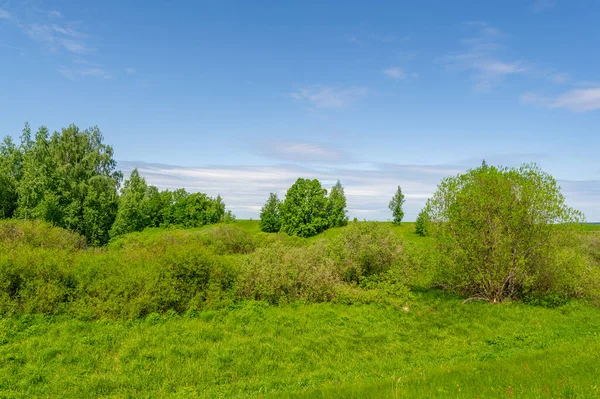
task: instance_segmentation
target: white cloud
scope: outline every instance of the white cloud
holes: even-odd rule
[[[352,158],[350,155],[335,149],[331,148],[327,145],[310,142],[294,141],[272,141],[261,144],[258,153],[267,157],[279,160],[301,162],[306,162],[318,164],[323,164],[334,163],[342,161],[349,162]]]
[[[292,97],[298,100],[308,101],[310,103],[314,106],[321,109],[340,109],[348,106],[353,102],[367,95],[368,91],[366,87],[358,87],[354,86],[350,87],[336,87],[316,85],[303,88],[301,88],[290,94]]]
[[[525,103],[538,105],[550,108],[565,108],[577,112],[585,112],[589,111],[600,110],[600,87],[595,88],[575,89],[555,97],[547,97],[532,93],[526,93],[521,96],[521,100]]]
[[[0,19],[11,19],[13,18],[12,14],[7,11],[3,9],[0,9]]]
[[[95,50],[88,47],[84,41],[85,35],[73,29],[56,25],[42,24],[30,24],[22,26],[23,31],[28,35],[30,39],[43,43],[48,49],[54,52],[58,52],[62,49],[74,54],[83,54],[92,52]]]
[[[133,74],[136,73],[136,69],[135,68],[127,67],[129,68],[125,68],[125,72],[129,74]]]
[[[111,75],[103,69],[99,67],[95,67],[79,69],[74,69],[62,66],[58,70],[59,73],[71,80],[79,80],[82,78],[91,77],[96,78],[109,79],[113,77]]]
[[[60,44],[68,51],[75,54],[83,54],[88,53],[92,51],[93,50],[88,48],[81,42],[80,42],[73,40],[68,39],[60,40]]]
[[[383,73],[387,76],[394,79],[398,80],[402,80],[406,78],[408,76],[407,75],[403,69],[399,67],[391,67],[384,70]]]
[[[529,68],[522,61],[512,61],[508,62],[499,59],[497,54],[500,47],[499,40],[505,37],[505,34],[498,29],[479,21],[466,23],[466,25],[477,28],[477,36],[460,41],[466,47],[466,51],[450,55],[442,59],[450,69],[470,71],[474,84],[473,89],[478,92],[483,92],[488,91],[499,85],[506,76],[527,72]]]
[[[557,4],[557,0],[538,0],[533,3],[532,8],[533,12],[538,13],[544,12],[554,8]]]
[[[58,33],[60,33],[67,36],[76,37],[82,37],[82,34],[78,32],[68,28],[57,25],[52,25],[52,29]]]

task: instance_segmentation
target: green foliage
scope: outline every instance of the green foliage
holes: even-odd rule
[[[329,217],[329,227],[341,227],[347,225],[348,221],[346,206],[346,198],[344,193],[344,189],[339,179],[336,184],[332,188],[328,198],[327,210]]]
[[[422,209],[419,213],[416,220],[415,225],[415,233],[421,236],[426,236],[429,234],[428,229],[429,218],[426,209]]]
[[[253,252],[258,245],[257,240],[254,236],[240,228],[232,225],[216,225],[204,230],[202,235],[198,235],[202,244],[210,247],[215,253],[220,255],[229,254],[247,254]]]
[[[335,263],[340,271],[342,279],[349,282],[360,283],[364,277],[385,272],[399,259],[402,249],[399,239],[389,230],[380,223],[374,222],[353,222],[330,242],[328,249],[329,256]]]
[[[302,300],[315,302],[332,300],[335,296],[336,290],[341,283],[340,276],[336,273],[333,263],[326,255],[325,246],[320,243],[314,244],[309,247],[288,247],[277,242],[267,248],[260,248],[248,257],[248,262],[242,265],[238,281],[237,294],[238,298],[263,300],[273,304]]]
[[[307,179],[299,178],[288,190],[284,201],[281,206],[282,231],[290,235],[296,235],[302,237],[311,237],[323,231],[329,227],[329,221],[327,211],[327,190],[323,189],[320,182],[316,179],[311,180]]]
[[[396,192],[392,198],[390,202],[388,208],[392,211],[392,215],[393,219],[392,220],[394,224],[400,224],[404,216],[403,205],[405,201],[405,198],[399,185]]]
[[[0,145],[0,218],[9,218],[13,216],[16,210],[18,197],[17,189],[21,177],[22,165],[22,154],[12,141],[10,137],[6,137]]]
[[[167,190],[160,192],[155,186],[148,186],[144,178],[140,176],[138,170],[134,169],[131,174],[130,179],[126,180],[120,196],[117,216],[111,231],[111,237],[115,237],[132,232],[141,231],[148,227],[174,226],[179,227],[192,228],[224,221],[230,222],[235,219],[230,212],[225,213],[225,205],[219,195],[214,199],[202,193],[189,193],[184,189],[179,189],[172,192]]]
[[[18,156],[21,160],[17,162],[19,171],[16,181],[17,207],[15,214],[21,219],[38,218],[82,234],[94,245],[103,244],[108,240],[108,232],[116,215],[117,189],[121,179],[121,173],[115,170],[116,163],[113,158],[113,148],[104,144],[102,135],[97,127],[82,131],[73,125],[51,135],[45,127],[40,127],[33,141],[27,124],[22,136],[22,141]]]
[[[8,136],[0,146],[0,218],[41,219],[84,235],[91,245],[98,246],[107,243],[109,238],[150,227],[169,226],[194,227],[220,222],[232,222],[235,218],[230,211],[225,212],[225,205],[219,195],[213,199],[202,193],[189,194],[183,189],[172,192],[166,191],[160,192],[155,186],[149,186],[135,169],[123,188],[121,198],[117,193],[122,177],[121,172],[116,170],[112,147],[104,144],[102,135],[97,127],[82,131],[75,124],[52,134],[43,125],[32,139],[30,126],[26,124],[21,137],[21,145],[17,147]]]
[[[150,198],[146,195],[150,192],[144,178],[140,176],[138,170],[134,169],[131,174],[129,179],[125,181],[124,186],[121,191],[121,196],[119,197],[118,212],[110,233],[111,237],[113,237],[128,233],[142,230],[150,225],[150,216],[155,216],[150,214],[149,209],[149,204]]]
[[[86,249],[86,239],[79,234],[55,227],[50,223],[42,221],[24,221],[12,219],[13,220],[0,220],[0,249],[13,249],[17,247],[30,248],[55,248],[60,250],[71,251]]]
[[[260,217],[260,227],[263,232],[267,232],[271,233],[280,231],[282,222],[281,217],[281,202],[275,193],[270,193],[269,197],[265,205],[261,208]]]
[[[554,179],[534,165],[525,165],[519,168],[498,168],[485,165],[461,175],[444,179],[440,184],[437,191],[427,204],[430,230],[439,250],[440,284],[461,294],[496,302],[509,298],[521,298],[526,296],[556,293],[567,296],[579,295],[582,273],[586,268],[573,227],[584,219],[582,214],[566,206],[559,187]]]

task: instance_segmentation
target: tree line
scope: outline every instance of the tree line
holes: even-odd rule
[[[260,211],[260,227],[263,232],[284,232],[290,235],[296,235],[302,237],[311,237],[331,227],[341,227],[347,225],[348,221],[346,206],[346,199],[343,186],[339,180],[332,188],[328,196],[318,179],[308,179],[300,178],[287,190],[284,201],[279,199],[276,193],[270,193],[268,200]],[[392,212],[393,224],[400,224],[404,216],[403,205],[406,200],[399,185],[389,204],[389,208]]]
[[[155,186],[149,186],[135,169],[121,187],[123,175],[116,167],[112,147],[103,143],[103,137],[98,127],[82,130],[73,125],[51,134],[44,125],[33,135],[29,124],[25,124],[18,145],[8,135],[0,145],[0,218],[40,219],[84,235],[90,245],[103,245],[112,237],[149,227],[170,226],[195,227],[234,218],[231,213],[225,211],[225,205],[220,197],[213,198],[201,193],[188,193],[184,189],[159,191]]]
[[[19,144],[14,143],[10,136],[5,137],[0,146],[0,218],[40,219],[84,235],[90,245],[104,245],[110,238],[149,227],[164,227],[168,226],[195,227],[235,219],[231,212],[225,210],[225,205],[221,197],[212,198],[202,193],[189,193],[184,189],[160,191],[156,186],[148,185],[137,169],[133,170],[129,178],[123,182],[123,173],[117,169],[112,146],[106,144],[98,127],[82,130],[73,125],[52,133],[43,125],[33,135],[30,125],[26,123],[21,135]],[[344,188],[339,180],[328,194],[318,180],[300,178],[289,189],[283,202],[272,192],[260,214],[262,230],[266,232],[282,232],[303,237],[315,236],[327,228],[345,226],[348,221]],[[404,194],[399,186],[389,205],[395,224],[403,220]]]

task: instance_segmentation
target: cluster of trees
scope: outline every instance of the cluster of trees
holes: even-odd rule
[[[139,175],[138,169],[134,169],[131,174],[130,179],[124,183],[119,200],[119,209],[110,232],[111,237],[117,236],[131,232],[140,231],[147,227],[162,227],[175,226],[191,228],[226,221],[232,221],[234,217],[231,212],[225,210],[225,205],[220,196],[212,198],[202,193],[189,193],[184,189],[158,191],[157,187],[147,185],[145,179]]]
[[[338,227],[345,226],[348,221],[344,189],[340,181],[335,184],[328,196],[326,191],[317,179],[307,179],[299,178],[287,191],[285,200],[281,201],[275,193],[270,193],[269,198],[260,213],[260,225],[263,232],[284,232],[290,235],[296,235],[302,237],[311,237],[331,227]]]
[[[148,186],[136,169],[125,183],[120,196],[119,190],[123,175],[116,168],[112,147],[103,143],[103,137],[98,127],[82,130],[73,125],[51,134],[43,125],[33,136],[30,127],[27,123],[22,132],[20,145],[15,144],[8,135],[0,145],[0,218],[41,219],[82,234],[93,245],[103,245],[113,236],[132,231],[137,231],[149,226],[169,225],[196,226],[219,221],[232,215],[225,212],[225,206],[220,197],[214,199],[202,194],[190,194],[182,190],[159,192],[154,186]]]
[[[339,227],[347,225],[348,221],[344,189],[339,179],[332,189],[328,196],[326,191],[317,179],[307,179],[299,178],[288,190],[283,201],[279,199],[276,193],[270,193],[268,200],[262,208],[260,214],[260,227],[263,232],[284,232],[290,235],[296,235],[302,237],[311,237],[331,227]],[[393,224],[400,224],[404,216],[403,205],[406,200],[399,185],[389,204],[389,208],[392,212]]]

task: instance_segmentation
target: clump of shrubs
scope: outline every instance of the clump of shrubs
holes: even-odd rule
[[[77,233],[55,227],[50,223],[39,220],[26,221],[13,219],[0,220],[0,245],[13,247],[16,246],[24,246],[44,248],[55,248],[67,250],[76,250],[86,248],[86,239]]]
[[[14,247],[10,238],[0,242],[0,314],[68,314],[86,319],[109,318],[131,319],[155,313],[198,311],[208,307],[225,306],[235,301],[256,300],[277,304],[298,301],[312,302],[333,301],[343,303],[372,303],[403,304],[409,294],[400,271],[404,266],[400,241],[375,224],[358,223],[342,231],[333,243],[322,240],[311,242],[295,237],[273,235],[258,248],[257,238],[233,225],[219,225],[197,231],[166,230],[161,232],[152,230],[126,237],[105,249],[93,248],[84,251],[26,244],[35,240],[26,238]],[[51,237],[64,230],[51,227]]]
[[[300,247],[292,248],[276,243],[270,247],[260,248],[253,253],[241,264],[238,279],[236,294],[239,299],[246,299],[263,300],[273,304],[301,300],[313,302],[328,301],[332,300],[335,296],[337,288],[342,284],[342,279],[332,260],[328,258],[325,245],[319,242],[307,247]]]
[[[371,222],[353,222],[328,244],[328,257],[333,260],[341,276],[344,281],[359,284],[364,277],[385,272],[395,263],[400,260],[402,253],[402,247],[400,241],[390,229],[384,227],[381,223]]]

